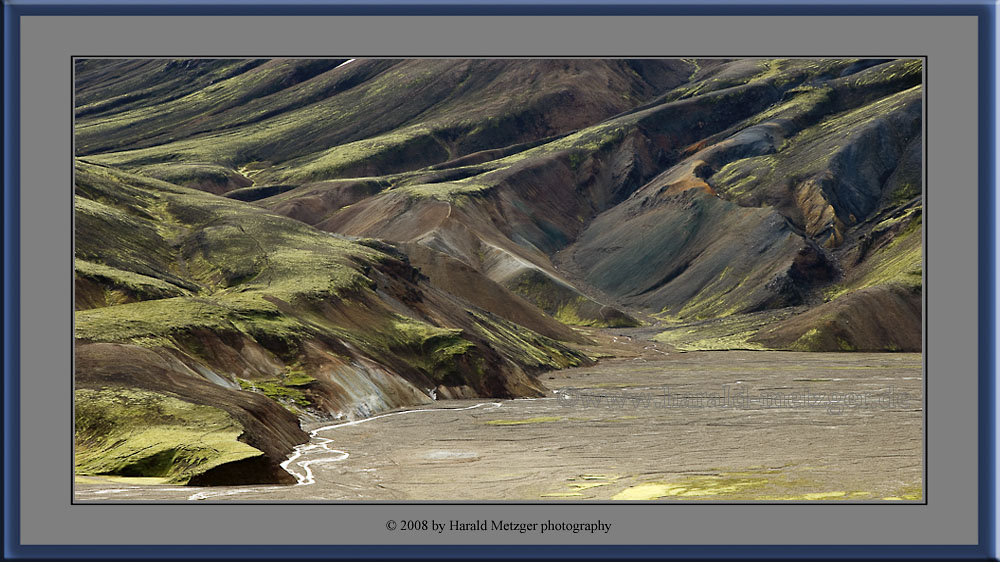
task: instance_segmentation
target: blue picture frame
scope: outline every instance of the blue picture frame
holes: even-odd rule
[[[34,546],[20,544],[19,445],[19,320],[21,313],[19,297],[19,130],[19,47],[20,19],[26,16],[75,16],[150,15],[177,16],[227,15],[603,15],[807,15],[811,16],[962,15],[978,17],[979,93],[979,304],[979,469],[978,544],[965,546],[859,545],[792,546],[782,545],[585,546],[467,545],[408,546],[351,545],[338,547],[337,557],[364,558],[376,557],[443,558],[501,557],[604,558],[839,558],[844,557],[930,559],[996,559],[996,381],[996,241],[996,6],[988,0],[959,3],[883,0],[878,3],[808,3],[792,0],[775,0],[763,5],[725,0],[692,3],[651,0],[632,0],[626,4],[613,4],[603,0],[550,0],[539,4],[518,0],[471,3],[466,0],[438,0],[433,2],[388,0],[360,3],[303,0],[281,5],[261,1],[239,2],[232,0],[176,0],[169,3],[132,0],[104,0],[101,4],[63,0],[35,0],[4,4],[4,506],[4,558],[289,558],[329,558],[328,546],[186,545],[135,546],[85,545]]]

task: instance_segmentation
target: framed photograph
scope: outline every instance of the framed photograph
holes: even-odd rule
[[[8,557],[608,557],[995,557],[995,8],[988,3],[854,5],[520,4],[28,4],[5,5],[5,549]]]

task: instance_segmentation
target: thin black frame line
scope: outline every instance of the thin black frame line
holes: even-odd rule
[[[71,406],[71,429],[70,440],[72,444],[70,474],[70,505],[76,505],[76,433],[75,429],[76,383],[76,291],[75,287],[76,271],[75,267],[76,253],[76,212],[75,208],[77,187],[75,177],[77,157],[75,144],[76,128],[76,99],[77,95],[76,78],[76,62],[75,57],[71,57],[71,106],[70,110],[72,118],[71,125],[71,185],[72,203],[70,207],[71,219],[70,223],[73,234],[71,248],[71,304],[70,340],[71,350],[71,390],[70,394]]]
[[[73,55],[71,59],[163,60],[198,60],[202,59],[221,60],[242,60],[257,59],[280,60],[332,60],[346,58],[390,60],[509,60],[514,59],[537,60],[587,59],[602,60],[619,60],[646,59],[663,60],[688,58],[707,59],[781,59],[805,60],[812,59],[904,59],[927,58],[926,55],[857,55],[791,56],[768,54],[756,55],[674,55],[670,56],[652,55],[620,55],[616,56],[586,55],[539,56],[529,55],[491,56],[416,55],[349,55],[337,56],[321,55],[245,56],[179,55],[149,55],[137,56],[115,55]]]
[[[774,58],[804,60],[809,59],[922,59],[921,73],[922,103],[921,127],[923,136],[921,144],[922,184],[921,198],[922,214],[922,347],[921,352],[922,374],[922,425],[923,447],[922,501],[779,501],[774,501],[651,500],[641,501],[568,500],[537,500],[526,502],[495,500],[418,500],[398,502],[377,500],[363,501],[316,500],[312,501],[264,500],[235,500],[208,502],[198,502],[167,500],[77,500],[75,492],[75,385],[76,380],[75,327],[75,287],[71,295],[71,344],[73,348],[71,359],[71,410],[72,414],[71,433],[72,452],[70,505],[189,505],[193,504],[226,505],[681,505],[928,505],[928,438],[927,433],[928,371],[927,348],[929,316],[927,312],[928,295],[927,282],[929,275],[926,265],[927,236],[926,197],[928,180],[927,157],[928,136],[927,115],[928,111],[927,78],[929,57],[925,55],[876,55],[784,56],[780,55],[698,56],[663,56],[651,55],[629,56],[595,56],[579,55],[557,56],[536,56],[524,55],[485,57],[469,57],[445,55],[412,56],[355,56],[364,59],[440,60],[506,60],[515,59],[538,60],[587,59],[608,60],[652,59],[656,60],[688,58],[707,59],[741,59]],[[75,147],[76,107],[75,62],[79,59],[160,60],[169,59],[239,60],[258,59],[282,60],[303,59],[340,59],[346,56],[174,56],[165,55],[145,56],[107,55],[94,56],[73,55],[71,59],[71,151],[73,162],[71,169],[71,192],[75,198],[75,162],[77,158]],[[71,223],[74,234],[72,242],[72,278],[75,278],[75,207],[71,205]]]
[[[928,136],[929,130],[927,121],[928,105],[927,77],[929,70],[929,56],[923,56],[922,72],[921,121],[922,136],[921,143],[922,184],[921,197],[921,250],[922,254],[921,267],[923,277],[921,289],[922,293],[921,321],[922,329],[922,346],[921,353],[923,366],[922,373],[923,392],[922,399],[923,431],[923,474],[922,491],[923,505],[928,505],[929,456],[928,451],[928,383],[929,363],[927,359],[928,338],[928,289],[927,282],[929,275],[927,264],[927,209],[928,169],[927,160]]]

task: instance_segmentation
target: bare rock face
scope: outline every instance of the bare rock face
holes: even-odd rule
[[[715,349],[737,340],[757,349],[919,351],[922,325],[922,69],[920,60],[765,59],[519,60],[79,60],[76,64],[76,376],[80,472],[155,475],[193,484],[289,482],[279,463],[305,438],[298,421],[363,416],[441,398],[538,396],[546,390],[537,376],[546,370],[590,364],[579,328],[620,328],[665,322],[673,326],[712,326]],[[198,426],[212,439],[186,448],[181,443]],[[146,423],[124,412],[121,399],[137,411],[153,412]]]

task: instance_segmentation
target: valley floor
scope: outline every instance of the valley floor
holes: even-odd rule
[[[332,422],[305,427],[316,435],[286,467],[300,478],[299,486],[201,487],[163,486],[150,479],[76,477],[76,501],[223,500],[241,501],[586,500],[793,500],[902,501],[923,499],[923,380],[920,354],[818,353],[747,351],[712,351],[680,353],[647,340],[641,331],[614,330],[593,333],[602,343],[590,351],[613,355],[593,366],[546,373],[541,377],[551,394],[540,399],[458,401],[442,400],[423,408],[398,411],[350,423]]]

